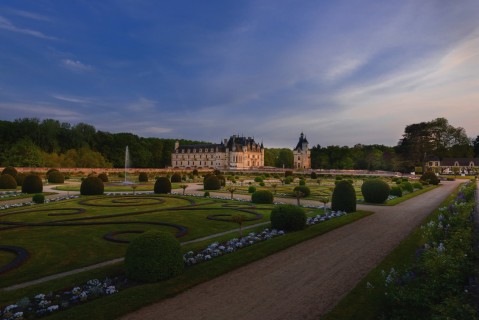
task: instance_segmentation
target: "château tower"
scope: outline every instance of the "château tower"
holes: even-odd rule
[[[293,151],[294,159],[294,168],[297,169],[310,169],[311,167],[311,158],[310,151],[308,148],[308,142],[306,137],[302,131],[298,143],[294,149]]]

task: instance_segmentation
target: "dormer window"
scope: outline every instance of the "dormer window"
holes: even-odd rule
[[[459,166],[459,162],[457,161],[455,161],[454,166],[458,167]]]
[[[475,166],[474,162],[471,161],[469,164],[469,167],[474,167]]]

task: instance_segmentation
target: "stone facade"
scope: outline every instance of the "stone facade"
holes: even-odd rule
[[[305,135],[301,133],[299,140],[296,146],[293,151],[294,159],[294,169],[311,169],[311,156],[310,151],[308,148],[308,142]]]
[[[479,158],[445,158],[441,160],[435,157],[431,157],[426,163],[426,170],[431,170],[437,173],[444,174],[452,174],[456,173],[463,174],[475,174],[479,173]]]
[[[263,144],[256,143],[253,137],[241,137],[237,135],[233,135],[229,139],[225,139],[219,144],[189,145],[180,146],[178,140],[175,144],[175,149],[172,155],[172,168],[194,169],[209,168],[223,170],[239,170],[256,169],[264,166],[264,149]]]

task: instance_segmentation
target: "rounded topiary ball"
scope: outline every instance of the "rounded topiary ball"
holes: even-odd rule
[[[43,184],[42,180],[39,175],[34,174],[30,174],[25,177],[25,178],[22,185],[22,192],[30,194],[35,193],[42,193],[43,191]]]
[[[49,178],[47,177],[51,174],[49,173],[55,172],[59,172],[59,170],[55,168],[53,168],[49,169],[46,173],[46,177]]]
[[[306,224],[306,214],[304,210],[300,207],[292,205],[278,205],[272,210],[270,218],[271,220],[271,228],[278,229],[288,231],[292,231],[301,230],[305,228]]]
[[[164,177],[158,177],[156,181],[154,187],[154,193],[159,194],[164,194],[171,193],[172,186],[170,181],[168,178]]]
[[[254,193],[256,191],[256,187],[254,186],[249,186],[248,189],[248,193]]]
[[[268,190],[258,190],[253,193],[251,198],[253,203],[260,204],[272,204],[273,202],[274,197],[272,193]]]
[[[308,197],[310,194],[311,193],[310,188],[304,185],[299,185],[301,186],[296,186],[293,190],[294,193],[299,192],[301,192],[303,195],[303,197]]]
[[[104,186],[103,182],[99,177],[91,176],[84,179],[81,184],[80,191],[81,195],[102,195],[104,192]]]
[[[140,183],[141,182],[148,182],[148,174],[145,172],[140,172],[139,175],[138,179]]]
[[[64,183],[65,178],[63,173],[62,173],[58,171],[52,171],[54,172],[50,172],[47,176],[48,176],[48,182],[51,183]]]
[[[390,193],[390,186],[384,180],[378,179],[371,179],[364,181],[361,187],[361,191],[363,195],[365,202],[374,203],[384,203],[387,199]]]
[[[44,203],[45,201],[45,196],[42,194],[35,194],[34,196],[33,194],[32,200],[34,203],[39,204]]]
[[[390,193],[391,196],[402,197],[402,190],[400,186],[395,186],[391,188]]]
[[[102,182],[108,182],[109,180],[108,175],[105,173],[100,173],[98,176],[99,180],[100,178]]]
[[[16,180],[12,175],[8,174],[3,174],[1,175],[0,176],[0,189],[15,189],[17,188],[17,184]]]
[[[26,176],[24,173],[20,173],[19,171],[15,177],[17,184],[17,186],[22,186]]]
[[[126,269],[127,276],[133,280],[145,282],[154,282],[167,279],[183,272],[184,268],[184,264],[179,242],[172,234],[168,233],[153,231],[142,234],[133,240],[132,240],[127,249],[124,260]]]
[[[314,172],[311,172],[311,176],[310,174],[311,179],[317,179],[317,175],[316,172],[312,171]]]
[[[1,174],[3,175],[4,174],[8,174],[14,177],[16,176],[18,172],[17,171],[14,167],[10,166],[8,166],[3,169]]]
[[[176,183],[181,182],[181,175],[178,173],[174,173],[171,177],[171,182]]]
[[[356,211],[356,193],[351,183],[345,180],[340,180],[342,181],[338,181],[333,191],[332,197],[332,201],[331,207],[333,211],[344,211],[348,213]]]
[[[434,172],[430,171],[428,171],[421,176],[420,180],[428,183],[434,185],[438,185],[440,181],[439,179]]]
[[[221,184],[220,181],[216,175],[210,175],[206,176],[203,183],[204,183],[204,190],[218,190],[221,188]]]

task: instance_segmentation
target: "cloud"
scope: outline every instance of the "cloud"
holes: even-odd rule
[[[130,111],[139,112],[144,112],[155,109],[157,102],[153,100],[150,100],[143,97],[140,97],[137,101],[133,102],[126,106],[126,109]]]
[[[60,62],[62,62],[62,66],[74,72],[80,72],[80,73],[93,71],[95,69],[90,65],[88,65],[81,62],[77,60],[65,59],[64,59]]]
[[[50,36],[46,35],[43,33],[39,31],[18,27],[16,26],[7,19],[1,16],[0,17],[0,29],[8,30],[14,32],[24,34],[43,39],[52,40],[58,40],[57,38]]]
[[[91,103],[91,100],[86,99],[82,98],[75,97],[62,95],[57,94],[53,94],[52,97],[59,100],[69,102],[81,104],[84,104]]]
[[[53,105],[42,103],[16,103],[0,103],[0,111],[4,111],[3,114],[8,114],[12,115],[13,119],[24,117],[28,114],[28,117],[49,118],[60,119],[58,120],[77,122],[79,118],[83,118],[80,113],[67,109]]]
[[[52,20],[51,19],[45,16],[35,13],[27,11],[14,9],[8,8],[10,9],[7,9],[8,12],[13,14],[19,16],[35,20],[48,22]]]

